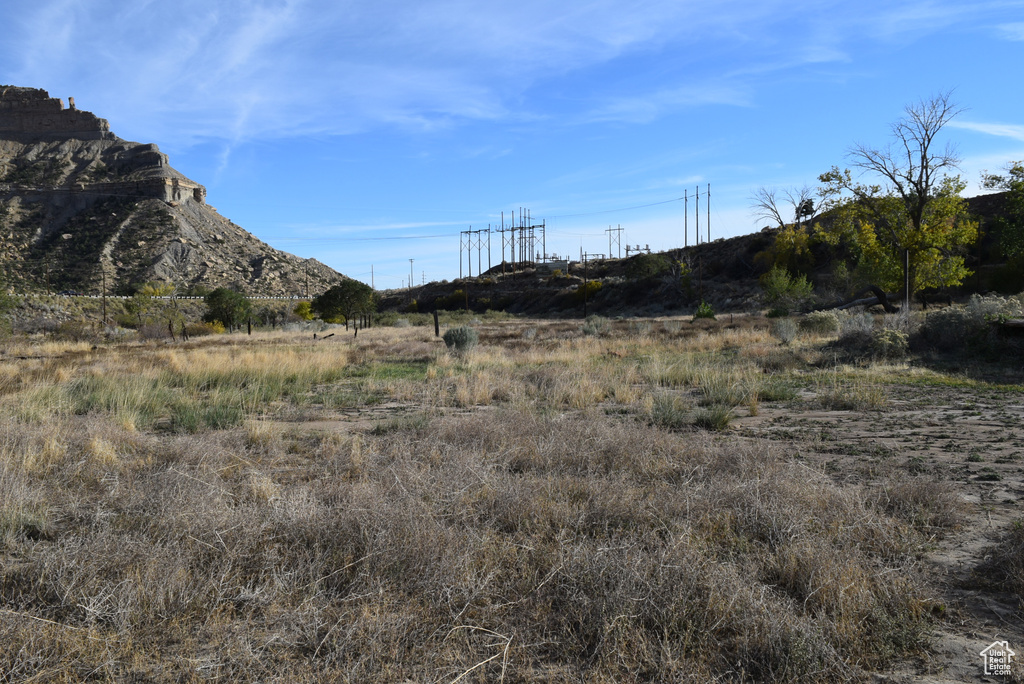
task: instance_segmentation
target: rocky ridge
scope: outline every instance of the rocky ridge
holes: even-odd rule
[[[8,285],[18,290],[72,290],[85,293],[126,292],[141,282],[158,281],[173,284],[182,292],[201,287],[231,286],[252,296],[314,295],[346,277],[314,259],[303,259],[270,247],[227,219],[206,203],[206,188],[176,171],[156,145],[125,141],[110,132],[108,121],[76,108],[71,97],[69,107],[43,90],[0,85],[0,257]]]

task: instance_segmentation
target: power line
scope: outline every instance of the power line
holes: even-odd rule
[[[549,216],[546,218],[566,218],[588,216],[598,215],[649,207],[656,206],[673,202],[682,201],[682,197],[672,199],[648,204],[632,206],[593,212],[573,214]]]
[[[447,238],[451,238],[453,234],[440,234],[436,235],[416,236],[363,237],[361,238],[351,237],[287,237],[265,236],[259,238],[260,240],[291,241],[376,241],[399,240],[432,239]]]

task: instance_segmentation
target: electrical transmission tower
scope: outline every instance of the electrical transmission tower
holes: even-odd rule
[[[613,256],[616,252],[613,248],[613,244],[617,247],[617,254],[620,259],[622,255],[621,238],[622,228],[620,223],[616,228],[609,227],[606,231],[608,235],[609,244],[608,257],[613,259]]]

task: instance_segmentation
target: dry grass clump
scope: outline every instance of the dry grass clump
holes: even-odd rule
[[[947,484],[933,478],[921,477],[910,477],[888,482],[877,492],[875,499],[877,505],[887,512],[922,530],[941,531],[955,527],[962,521],[964,505],[959,496],[948,488]]]
[[[888,395],[878,379],[864,376],[856,377],[847,370],[838,369],[825,373],[815,379],[817,387],[817,398],[822,406],[831,410],[877,410],[885,407],[888,403]]]
[[[983,573],[994,579],[1004,591],[1012,592],[1019,597],[1024,595],[1024,521],[1018,519],[1002,534],[998,544],[991,549],[987,562],[981,565],[979,569]]]
[[[888,402],[884,389],[876,385],[861,383],[853,383],[845,385],[834,385],[818,395],[819,400],[824,407],[833,410],[876,410],[885,407]]]

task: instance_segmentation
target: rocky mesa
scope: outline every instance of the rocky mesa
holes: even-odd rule
[[[113,135],[106,120],[76,108],[73,97],[67,104],[40,89],[0,85],[0,258],[8,286],[20,291],[128,292],[140,282],[159,281],[175,285],[181,293],[200,287],[232,287],[252,296],[314,295],[346,277],[314,259],[303,259],[270,247],[227,219],[206,203],[206,188],[175,170],[156,145],[130,142]]]

